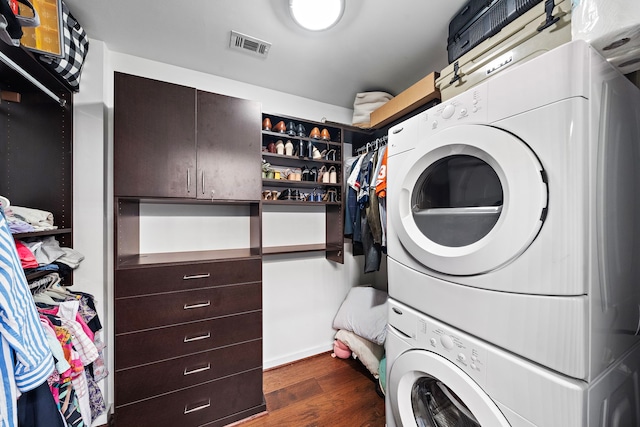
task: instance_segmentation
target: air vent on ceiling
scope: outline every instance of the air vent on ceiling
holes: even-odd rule
[[[230,42],[230,48],[261,57],[266,58],[266,57],[271,46],[271,43],[243,34],[239,33],[235,31],[231,31]]]

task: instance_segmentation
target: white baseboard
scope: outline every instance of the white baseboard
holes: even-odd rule
[[[329,351],[333,349],[333,340],[330,343],[303,350],[298,352],[292,353],[275,358],[271,359],[265,359],[263,362],[263,369],[268,369],[283,365],[290,363],[309,357]]]

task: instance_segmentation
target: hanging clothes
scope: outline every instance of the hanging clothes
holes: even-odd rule
[[[18,393],[24,393],[34,389],[43,384],[54,370],[54,360],[30,293],[27,283],[4,212],[0,207],[0,427],[14,427],[18,425],[17,407]]]
[[[378,188],[378,181],[382,179],[386,188],[386,145],[387,137],[382,137],[362,148],[366,150],[357,157],[348,161],[354,166],[344,172],[349,171],[347,180],[345,218],[345,236],[352,236],[354,255],[365,254],[364,273],[379,271],[383,252],[386,253],[386,200],[384,192],[380,198]]]

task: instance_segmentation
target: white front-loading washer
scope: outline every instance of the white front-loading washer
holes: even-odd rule
[[[389,300],[389,325],[386,344],[387,354],[386,427],[443,427],[448,426],[479,427],[628,427],[640,425],[640,408],[638,404],[638,375],[640,371],[640,344],[634,347],[602,375],[602,380],[592,384],[565,376],[512,354],[416,311],[403,304]]]
[[[497,75],[462,94],[389,129],[388,156],[388,272],[390,296],[448,324],[537,363],[574,378],[592,381],[638,341],[640,314],[640,178],[640,91],[584,41],[574,41]]]

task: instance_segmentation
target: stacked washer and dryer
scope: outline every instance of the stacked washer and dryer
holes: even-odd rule
[[[387,342],[387,426],[640,427],[640,110],[640,91],[584,41],[573,41],[501,73],[443,103],[390,128],[388,150],[388,270],[390,306]]]

